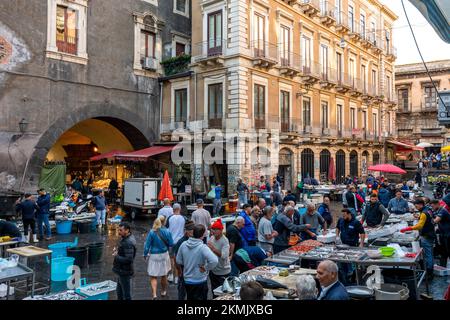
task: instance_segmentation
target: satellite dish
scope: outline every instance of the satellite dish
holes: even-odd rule
[[[340,47],[344,49],[345,47],[346,49],[346,42],[344,38],[341,38],[339,45]]]

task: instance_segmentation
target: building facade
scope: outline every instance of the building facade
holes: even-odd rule
[[[306,0],[295,1],[267,0],[201,0],[192,2],[192,54],[191,73],[164,80],[161,125],[161,140],[166,141],[179,141],[180,135],[173,130],[183,131],[193,139],[201,134],[207,141],[212,129],[230,134],[214,141],[224,140],[223,151],[227,158],[221,163],[207,163],[200,158],[211,152],[208,142],[192,153],[192,178],[195,189],[202,190],[205,178],[226,185],[229,192],[234,192],[237,178],[242,177],[253,185],[261,174],[270,177],[278,174],[283,180],[283,189],[292,189],[300,178],[311,177],[329,181],[331,168],[335,167],[338,182],[346,175],[358,176],[367,174],[367,166],[384,161],[384,144],[387,137],[395,137],[394,63],[397,55],[392,44],[392,26],[397,16],[376,0],[353,1],[345,0],[324,1]],[[267,142],[253,141],[251,137],[255,130],[258,137],[265,136]]]
[[[191,8],[189,0],[34,0],[0,1],[0,176],[10,182],[9,188],[35,191],[44,161],[69,161],[73,168],[82,171],[93,152],[102,153],[115,149],[127,151],[148,147],[152,143],[159,140],[160,88],[158,79],[164,72],[161,62],[177,55],[190,52],[191,22],[190,18]],[[6,185],[2,179],[2,189]]]
[[[449,144],[450,140],[450,132],[444,127],[439,125],[438,118],[437,97],[435,89],[422,63],[414,63],[416,64],[398,65],[395,67],[396,73],[396,80],[395,85],[398,98],[397,127],[399,139],[415,144],[422,143],[428,143],[434,146],[427,151],[438,151],[441,147]],[[446,90],[450,89],[450,60],[438,61],[427,62],[427,67],[434,82],[438,90]]]

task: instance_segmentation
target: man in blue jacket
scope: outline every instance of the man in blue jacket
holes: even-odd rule
[[[31,242],[31,238],[33,237],[33,242],[37,243],[38,241],[36,233],[36,211],[39,209],[36,203],[31,194],[25,194],[24,197],[26,199],[21,202],[18,199],[16,202],[16,212],[21,212],[24,230],[24,236],[26,242]],[[31,230],[30,236],[28,239],[28,231],[29,227]]]
[[[240,230],[240,232],[242,236],[247,242],[249,246],[256,246],[256,231],[253,223],[250,217],[252,210],[251,206],[248,204],[244,204],[243,209],[239,214],[239,216],[243,217],[245,222],[245,223],[244,227]]]
[[[387,208],[390,200],[391,198],[390,192],[389,191],[383,183],[380,187],[378,194],[378,198],[385,208]]]
[[[394,198],[390,200],[387,208],[391,213],[396,214],[404,214],[408,212],[409,212],[409,208],[408,203],[403,197],[403,194],[401,190],[397,190],[395,193],[395,198]]]
[[[348,294],[343,284],[338,281],[338,266],[333,262],[329,260],[325,260],[318,265],[317,272],[317,278],[321,286],[321,292],[317,300],[349,300]]]
[[[49,222],[50,199],[50,195],[42,187],[38,192],[39,196],[37,200],[37,204],[39,208],[37,213],[38,233],[39,239],[43,239],[43,224],[45,225],[46,233],[45,240],[51,240],[51,230]]]

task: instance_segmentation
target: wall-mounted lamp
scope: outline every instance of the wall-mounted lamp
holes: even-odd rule
[[[23,134],[26,132],[26,131],[29,123],[24,119],[26,118],[22,118],[18,125],[19,125],[19,129],[22,135]]]

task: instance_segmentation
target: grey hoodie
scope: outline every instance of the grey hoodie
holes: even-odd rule
[[[177,264],[183,266],[183,276],[185,284],[199,284],[207,281],[208,271],[214,269],[218,263],[218,257],[205,245],[201,239],[190,238],[180,246],[176,259]],[[206,270],[204,273],[200,271],[200,266],[204,266]]]

